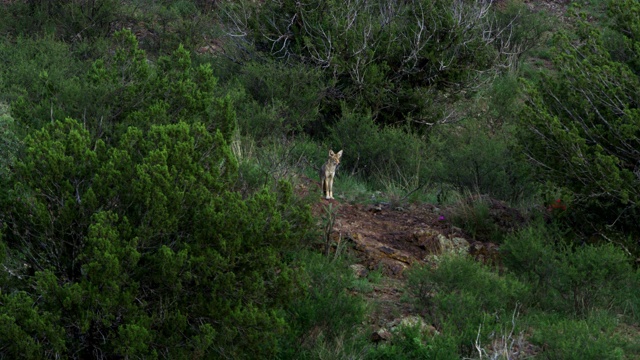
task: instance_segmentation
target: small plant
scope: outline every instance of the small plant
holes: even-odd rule
[[[443,344],[438,337],[428,337],[420,330],[420,325],[414,326],[401,326],[394,335],[389,344],[384,344],[378,347],[370,349],[366,359],[385,360],[396,360],[429,359],[457,359],[455,348],[451,343],[447,344]]]
[[[331,247],[333,230],[335,222],[336,216],[336,212],[331,203],[324,207],[325,212],[323,237],[324,243],[324,250],[325,256],[329,257]],[[338,249],[336,249],[336,257],[338,252]]]
[[[632,358],[625,356],[630,354],[625,354],[623,342],[614,335],[617,324],[617,320],[610,315],[602,312],[590,313],[585,319],[562,318],[555,315],[537,315],[530,318],[534,329],[531,340],[534,344],[542,347],[544,351],[541,358],[548,359],[565,359],[569,360],[596,359],[621,359]]]
[[[485,241],[501,242],[504,235],[494,219],[490,209],[491,205],[490,200],[486,196],[478,195],[472,195],[466,191],[465,197],[457,201],[453,206],[451,213],[451,220],[453,224],[459,227],[472,236],[474,240]]]

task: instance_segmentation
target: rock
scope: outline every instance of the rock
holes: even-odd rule
[[[396,250],[388,247],[387,246],[383,246],[378,249],[383,253],[388,255],[393,254],[397,251]]]
[[[413,233],[410,240],[417,245],[420,249],[424,250],[429,254],[439,254],[441,251],[441,246],[437,236],[440,234],[437,230],[430,228],[425,229],[421,229]]]
[[[377,343],[390,340],[392,336],[392,334],[384,328],[382,328],[372,333],[370,338],[372,342]]]
[[[431,325],[426,323],[420,316],[415,315],[412,315],[397,319],[390,323],[392,332],[397,332],[400,327],[418,327],[423,335],[428,335],[432,336],[434,335],[438,335],[439,333],[435,327]]]
[[[499,246],[493,243],[485,243],[478,241],[471,243],[469,251],[470,255],[476,260],[481,262],[487,265],[501,265],[501,259]]]
[[[369,273],[369,272],[365,266],[361,264],[352,264],[354,265],[350,265],[350,267],[357,278],[362,278],[366,277]]]
[[[402,274],[407,267],[407,266],[401,263],[393,263],[388,265],[388,268],[392,275],[398,276],[402,275]]]
[[[441,234],[438,234],[438,239],[440,242],[442,253],[450,253],[455,254],[468,253],[469,249],[469,243],[466,239],[458,237],[454,237],[450,239],[445,236]]]

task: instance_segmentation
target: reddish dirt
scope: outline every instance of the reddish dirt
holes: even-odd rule
[[[433,204],[404,204],[400,206],[387,203],[367,204],[352,204],[336,200],[328,200],[321,198],[314,202],[312,210],[316,218],[325,223],[324,235],[329,237],[327,246],[331,252],[338,248],[347,248],[355,254],[359,264],[363,265],[370,271],[380,269],[384,275],[401,280],[405,269],[415,264],[431,264],[432,256],[451,251],[467,251],[477,259],[486,263],[492,263],[497,253],[497,246],[487,241],[476,241],[461,229],[452,225],[450,219],[456,205],[445,207],[439,207]],[[489,205],[493,222],[503,230],[508,231],[526,222],[525,218],[516,210],[497,200],[477,196],[467,199],[468,202],[483,201]],[[297,189],[298,196],[321,195],[320,184],[316,179],[302,178],[302,182]],[[331,213],[334,222],[329,230],[325,227]]]
[[[332,200],[323,200],[315,206],[326,213],[325,207],[330,203],[336,214],[332,237],[335,241],[347,240],[352,243],[358,257],[369,270],[375,270],[381,267],[385,274],[394,277],[400,277],[405,269],[415,263],[423,262],[428,255],[437,254],[441,250],[437,235],[463,237],[461,231],[451,226],[448,222],[439,220],[438,209],[434,205],[426,204],[392,208],[389,204],[364,205],[360,204],[347,204]]]
[[[354,266],[369,272],[379,270],[382,274],[381,279],[373,284],[373,289],[362,294],[374,308],[369,323],[373,330],[388,327],[402,318],[423,312],[402,299],[405,290],[404,281],[405,270],[418,264],[434,265],[434,256],[447,251],[467,251],[478,260],[489,262],[495,259],[498,253],[496,245],[489,242],[475,241],[460,229],[452,225],[449,219],[452,209],[429,204],[404,204],[400,206],[385,203],[371,204],[352,204],[337,200],[322,199],[320,185],[316,179],[303,178],[297,189],[298,196],[319,196],[318,200],[313,203],[312,210],[319,223],[324,225],[325,239],[329,232],[328,243],[324,249],[334,252],[338,249],[346,249],[354,254],[357,262]],[[523,220],[502,202],[483,198],[496,216],[494,220],[517,220],[516,222]],[[333,214],[333,226],[327,230],[328,214]],[[467,201],[475,201],[479,198],[471,198]],[[508,228],[511,224],[503,224]]]

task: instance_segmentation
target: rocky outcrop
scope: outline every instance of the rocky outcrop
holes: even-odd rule
[[[391,340],[394,336],[398,336],[402,328],[408,327],[413,328],[417,327],[422,335],[426,337],[439,335],[439,331],[432,325],[426,323],[422,317],[415,315],[411,315],[397,318],[386,324],[387,325],[373,332],[370,338],[372,342],[377,343]]]
[[[399,209],[386,205],[379,204],[372,206],[339,204],[333,231],[340,234],[353,245],[352,249],[356,251],[361,265],[367,270],[382,269],[386,276],[401,277],[404,271],[413,264],[429,261],[431,257],[445,253],[463,253],[468,251],[469,243],[463,238],[461,230],[452,226],[441,219],[438,209],[430,205],[423,205]],[[353,269],[357,276],[366,276],[362,268]]]

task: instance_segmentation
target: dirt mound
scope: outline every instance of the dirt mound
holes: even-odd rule
[[[347,240],[352,243],[360,262],[370,270],[381,268],[386,276],[401,277],[404,270],[413,264],[429,262],[429,257],[447,251],[468,251],[468,243],[462,230],[453,226],[441,217],[439,208],[431,204],[411,205],[404,207],[393,207],[389,204],[364,205],[360,204],[345,204],[334,201],[323,200],[314,207],[314,212],[320,216],[327,213],[327,208],[330,204],[336,216],[330,239],[336,243]]]

